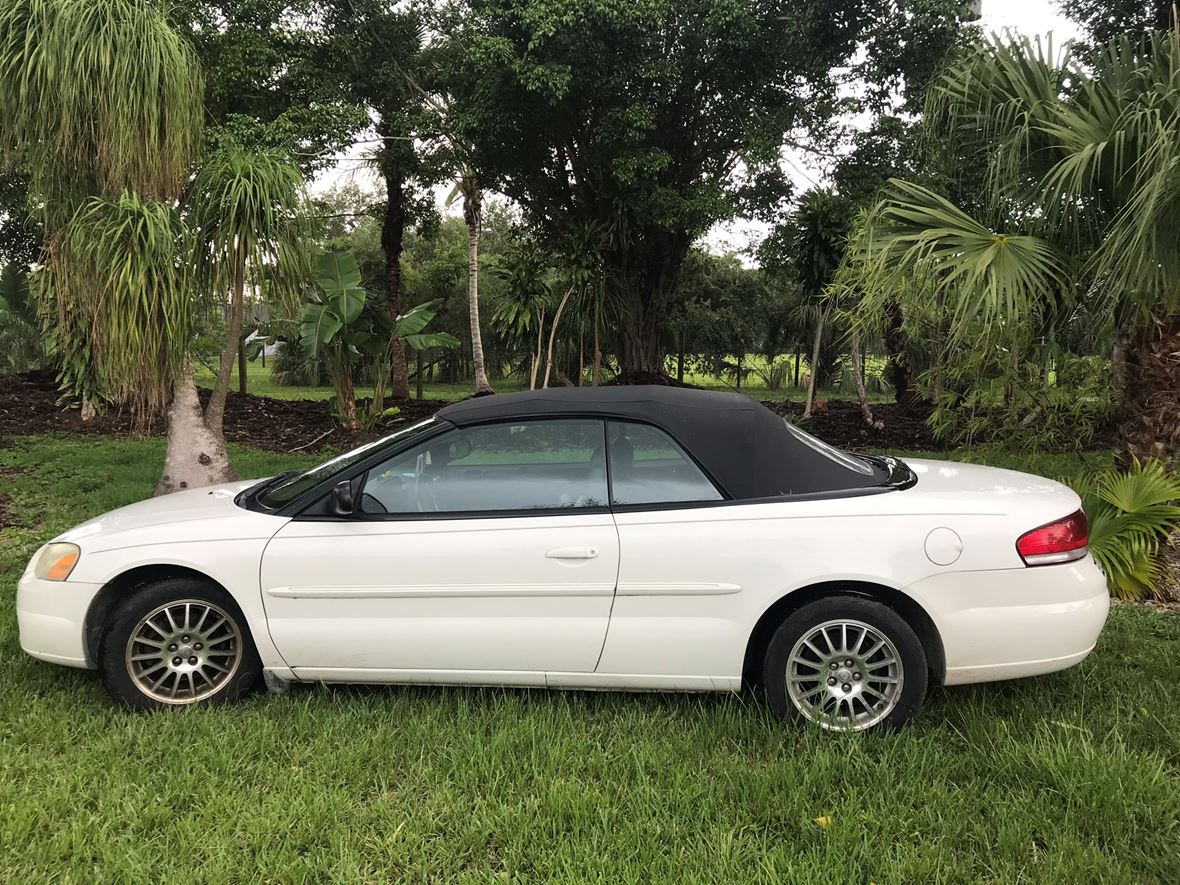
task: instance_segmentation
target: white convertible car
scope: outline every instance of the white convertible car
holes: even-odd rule
[[[256,482],[190,490],[128,506],[79,525],[39,549],[20,582],[17,605],[22,647],[37,659],[99,670],[113,698],[135,710],[230,701],[264,682],[276,689],[291,681],[463,684],[599,689],[738,691],[744,684],[761,684],[775,713],[840,731],[898,727],[914,715],[929,687],[1047,674],[1078,663],[1092,650],[1109,611],[1105,580],[1086,549],[1087,527],[1076,493],[1048,479],[982,466],[850,454],[826,445],[744,396],[654,386],[540,391],[475,399],[449,406],[430,419],[305,471]]]

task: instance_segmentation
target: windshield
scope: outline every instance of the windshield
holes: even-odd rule
[[[288,504],[309,490],[356,464],[377,450],[425,433],[437,427],[437,422],[432,418],[344,453],[306,471],[282,477],[271,486],[264,487],[253,500],[260,506],[269,510],[277,510]]]
[[[871,462],[841,450],[805,432],[784,419],[785,424],[792,435],[807,446],[843,467],[865,476],[873,476],[875,472]]]

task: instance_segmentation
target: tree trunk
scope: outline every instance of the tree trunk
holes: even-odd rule
[[[681,270],[692,239],[684,232],[649,227],[634,231],[634,238],[615,251],[607,253],[606,268],[610,277],[622,281],[624,296],[624,313],[621,324],[618,357],[619,371],[622,376],[667,375],[662,348],[662,336],[666,307],[677,287]]]
[[[885,306],[886,320],[884,335],[884,343],[886,354],[885,379],[894,389],[895,402],[906,406],[914,404],[919,398],[913,384],[913,374],[908,355],[908,335],[904,328],[904,317],[900,304],[896,302],[890,302]]]
[[[1132,459],[1158,459],[1171,469],[1180,447],[1180,311],[1163,318],[1139,319],[1135,328],[1122,336],[1119,347],[1123,355],[1116,464],[1126,468]]]
[[[626,376],[635,375],[666,374],[660,345],[660,314],[640,297],[632,297],[630,310],[623,319],[620,347],[618,355],[620,374]]]
[[[553,369],[555,340],[558,327],[564,309],[573,291],[572,286],[564,295],[557,309],[551,328],[548,342],[547,355],[547,359],[542,389],[546,389],[549,381],[551,369]]]
[[[422,352],[420,349],[416,354],[416,362],[417,366],[416,377],[416,395],[419,400],[424,399],[425,372],[423,364]]]
[[[205,411],[204,419],[209,428],[220,436],[222,432],[224,410],[234,358],[240,345],[242,322],[245,268],[243,263],[234,269],[230,302],[227,334],[221,355],[218,374]]]
[[[351,367],[343,356],[339,364],[336,384],[339,406],[345,427],[352,432],[360,431],[360,425],[357,414],[355,389]]]
[[[167,435],[165,459],[162,476],[153,493],[157,496],[181,490],[234,481],[239,477],[229,460],[223,433],[210,427],[200,405],[197,389],[191,367],[186,364],[176,378],[167,415]]]
[[[858,335],[854,332],[851,340],[853,362],[853,374],[857,392],[859,406],[865,423],[869,425],[874,425],[874,418],[870,407],[867,401],[864,366],[865,362],[863,353]]]
[[[400,314],[400,292],[401,284],[400,257],[403,249],[406,220],[404,182],[401,173],[389,163],[382,165],[386,186],[387,202],[381,237],[382,248],[385,254],[385,279],[387,308],[391,321],[395,323]],[[391,398],[395,400],[408,400],[410,396],[406,358],[404,344],[401,339],[395,336],[390,341],[390,366]]]
[[[486,374],[485,361],[480,326],[478,292],[479,265],[478,260],[482,218],[482,192],[472,179],[464,178],[464,217],[468,228],[469,262],[469,312],[472,358],[474,369],[475,395],[480,396],[494,393]]]
[[[817,322],[812,353],[812,361],[804,413],[803,418],[809,417],[813,406],[817,381],[817,367],[820,357],[820,351],[824,328],[830,308],[825,307],[820,314]]]
[[[530,390],[535,390],[539,368],[541,363],[545,312],[543,307],[537,307],[537,336],[536,349],[533,357],[530,380]]]
[[[239,337],[238,350],[238,388],[241,395],[247,394],[247,366],[246,343],[244,338]]]
[[[596,318],[594,333],[594,359],[593,366],[592,385],[596,387],[600,385],[601,377],[602,355],[600,340],[600,329]]]
[[[796,349],[794,356],[794,377],[793,386],[797,389],[799,385],[801,356],[800,352]]]

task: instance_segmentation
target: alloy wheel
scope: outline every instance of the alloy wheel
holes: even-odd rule
[[[139,690],[149,697],[162,703],[176,705],[192,704],[212,696],[232,679],[241,661],[243,646],[241,630],[234,617],[218,606],[200,599],[182,599],[159,606],[140,620],[132,631],[127,644],[125,656],[127,671]]]
[[[825,622],[806,632],[793,647],[788,658],[786,677],[788,698],[804,717],[826,729],[834,731],[859,731],[869,728],[885,719],[897,705],[901,697],[904,677],[900,654],[891,639],[877,628],[860,620],[840,619]]]

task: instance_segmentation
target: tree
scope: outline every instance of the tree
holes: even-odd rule
[[[0,376],[23,372],[38,366],[43,357],[39,324],[30,291],[27,268],[14,263],[6,263],[0,270]]]
[[[189,0],[166,5],[169,22],[193,45],[206,73],[204,99],[208,138],[213,149],[227,141],[247,149],[283,152],[308,175],[329,165],[370,122],[365,108],[354,101],[338,80],[339,61],[326,50],[318,0]]]
[[[1079,24],[1095,44],[1101,45],[1121,35],[1136,36],[1147,30],[1169,30],[1174,24],[1174,0],[1057,0],[1062,12],[1069,18]]]
[[[474,169],[465,165],[459,172],[459,178],[451,197],[460,196],[463,204],[463,215],[468,233],[468,308],[475,390],[476,397],[495,393],[487,377],[480,324],[479,303],[479,244],[483,220],[483,193]]]
[[[519,203],[532,225],[559,242],[577,224],[599,223],[612,234],[604,258],[609,284],[619,290],[626,312],[620,319],[619,359],[624,372],[663,372],[661,333],[664,314],[690,245],[714,223],[740,212],[768,217],[791,191],[779,158],[785,144],[808,132],[823,133],[837,111],[841,64],[874,84],[869,99],[879,101],[904,80],[908,44],[925,44],[934,36],[949,38],[957,28],[958,2],[900,3],[770,0],[654,0],[625,4],[592,0],[569,7],[544,0],[467,0],[456,17],[454,67],[449,76],[455,126],[483,150],[494,186]]]
[[[37,291],[52,304],[52,341],[66,385],[93,401],[102,391],[124,399],[145,413],[169,400],[174,382],[184,371],[189,325],[187,277],[174,258],[183,232],[174,207],[202,143],[202,72],[190,47],[146,0],[18,0],[0,8],[0,161],[26,177],[29,198],[48,239]]]
[[[421,91],[409,75],[420,65],[423,37],[420,17],[416,10],[391,7],[380,0],[324,0],[327,28],[331,36],[327,48],[342,88],[372,115],[380,147],[374,154],[374,164],[383,181],[385,194],[381,241],[385,256],[385,299],[391,323],[401,314],[402,281],[400,264],[407,228],[435,210],[428,189],[440,175],[437,168],[415,143],[429,127],[430,114],[423,101]],[[390,342],[391,392],[394,399],[408,399],[410,395],[404,343],[396,337]]]
[[[298,170],[271,154],[226,147],[213,153],[203,167],[196,166],[202,143],[202,73],[190,46],[147,0],[23,0],[0,10],[0,150],[6,162],[25,172],[49,238],[37,289],[51,306],[53,340],[66,383],[85,397],[103,396],[130,405],[144,422],[168,407],[168,435],[165,467],[157,492],[209,484],[234,477],[222,431],[222,415],[246,282],[281,277],[300,241],[295,217],[303,184]],[[189,360],[194,315],[201,301],[224,306],[228,298],[230,326],[218,382],[207,409],[202,411]]]
[[[794,278],[802,293],[804,310],[812,317],[813,339],[810,365],[811,369],[804,415],[810,415],[816,389],[829,383],[838,360],[838,353],[829,323],[834,303],[825,297],[828,286],[833,282],[844,255],[852,213],[851,203],[829,188],[813,188],[804,194],[785,226],[776,231],[777,236],[786,240],[783,244],[772,238],[763,246],[763,254],[780,262],[785,254]]]
[[[170,433],[166,450],[164,473],[155,493],[160,494],[191,486],[206,475],[214,482],[236,477],[225,447],[223,419],[233,361],[241,347],[245,290],[269,289],[272,297],[292,296],[309,270],[308,250],[310,243],[302,175],[283,153],[271,150],[247,150],[231,143],[208,155],[188,189],[185,205],[192,230],[192,252],[181,257],[190,260],[198,293],[206,300],[225,309],[228,327],[216,378],[206,406],[201,410],[191,372],[177,377],[168,414],[169,426],[180,425],[184,432]]]
[[[969,335],[1004,336],[1038,316],[1047,327],[1083,307],[1118,333],[1114,353],[1122,413],[1119,428],[1122,459],[1173,459],[1180,446],[1180,263],[1180,201],[1175,199],[1176,169],[1180,164],[1180,57],[1176,34],[1155,32],[1138,37],[1119,37],[1080,60],[1069,49],[1056,53],[1050,43],[1010,37],[982,45],[951,66],[931,93],[930,119],[951,133],[988,171],[989,192],[983,220],[975,218],[926,188],[896,180],[880,205],[859,250],[868,286],[894,287],[916,273],[933,276],[955,301],[952,333],[961,342]]]

